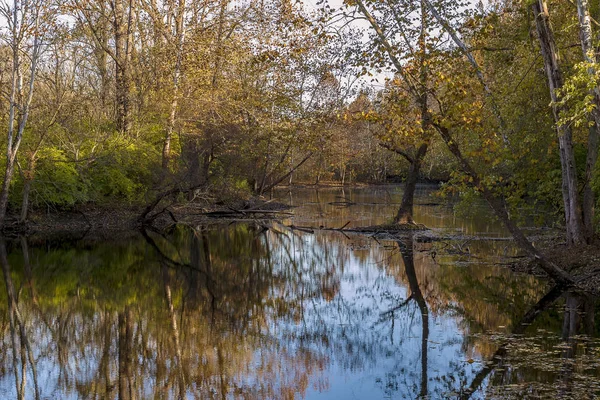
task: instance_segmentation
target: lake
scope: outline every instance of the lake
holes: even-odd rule
[[[107,240],[52,238],[5,239],[0,244],[3,283],[0,292],[0,399],[339,399],[591,399],[600,396],[600,341],[598,337],[597,299],[574,293],[565,293],[539,278],[515,273],[503,266],[521,255],[483,203],[472,206],[467,216],[455,212],[452,206],[432,195],[434,187],[418,187],[414,219],[449,239],[426,241],[417,235],[396,241],[346,232],[289,228],[289,226],[334,228],[367,226],[390,222],[400,202],[402,190],[394,185],[381,187],[279,190],[274,199],[293,205],[293,215],[280,222],[271,221],[175,227],[167,233],[147,231]]]

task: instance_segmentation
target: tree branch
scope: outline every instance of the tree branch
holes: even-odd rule
[[[394,152],[402,156],[408,161],[412,164],[414,161],[414,157],[411,156],[403,150],[398,147],[386,142],[379,142],[379,145],[384,148]]]

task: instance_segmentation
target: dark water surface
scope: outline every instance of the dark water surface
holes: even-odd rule
[[[437,229],[496,240],[457,240],[425,244],[417,238],[397,242],[341,233],[290,231],[283,224],[336,227],[372,225],[390,221],[400,200],[401,190],[395,186],[379,188],[277,191],[276,198],[295,204],[294,217],[281,224],[234,224],[217,227],[178,227],[166,236],[147,231],[129,239],[103,242],[25,239],[0,242],[3,283],[0,292],[0,398],[51,399],[425,399],[540,398],[589,399],[600,397],[600,351],[595,299],[554,289],[538,278],[516,274],[495,265],[519,254],[504,238],[506,234],[484,207],[474,207],[472,216],[459,218],[446,205],[434,205],[428,188],[420,188],[415,220]]]

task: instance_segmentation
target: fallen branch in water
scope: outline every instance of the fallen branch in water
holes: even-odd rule
[[[258,209],[238,210],[230,208],[229,210],[222,210],[203,213],[200,215],[203,215],[215,218],[240,217],[240,215],[244,216],[248,215],[263,214],[268,214],[275,215],[279,214],[286,215],[294,215],[293,213],[277,210],[262,210]]]
[[[345,230],[343,229],[351,223],[351,221],[348,221],[347,223],[340,228],[338,229],[343,230]]]

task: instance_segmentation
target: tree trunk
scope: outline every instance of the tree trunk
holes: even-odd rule
[[[26,236],[21,236],[20,238],[22,254],[23,254],[23,262],[25,281],[27,287],[31,298],[33,303],[36,304],[37,302],[37,298],[36,291],[34,286],[34,282],[31,262],[30,259],[28,244]]]
[[[115,46],[115,55],[116,105],[116,127],[119,132],[125,133],[129,133],[131,126],[131,100],[130,96],[131,86],[131,75],[129,69],[129,62],[131,57],[132,45],[130,42],[132,25],[133,21],[131,20],[134,13],[134,1],[130,2],[129,8],[127,14],[123,4],[123,0],[115,0],[114,5],[114,17],[113,22]]]
[[[595,197],[591,185],[594,171],[598,156],[599,133],[600,127],[600,88],[595,87],[591,94],[593,97],[595,106],[590,115],[590,119],[593,124],[589,129],[584,188],[583,201],[583,221],[585,232],[585,236],[588,243],[591,243],[594,232],[593,222],[594,218]],[[597,62],[597,58],[592,40],[592,28],[588,2],[587,0],[577,0],[577,4],[582,48],[584,59],[590,66],[587,71],[591,78],[596,77],[596,71],[593,65]]]
[[[99,373],[104,381],[105,393],[106,398],[113,398],[112,394],[114,385],[112,384],[110,363],[112,358],[111,356],[112,334],[111,336],[112,328],[112,318],[109,311],[105,309],[103,319],[103,335],[104,341],[102,350],[102,354],[99,365]]]
[[[22,200],[21,211],[20,222],[23,222],[22,223],[26,221],[28,216],[29,198],[31,187],[32,180],[30,179],[26,179],[24,184]]]
[[[10,189],[10,184],[12,180],[14,173],[15,156],[9,156],[6,164],[4,179],[0,193],[0,228],[4,227]]]
[[[212,86],[217,89],[219,76],[221,72],[221,64],[223,57],[223,43],[225,28],[225,15],[227,8],[229,4],[229,0],[220,0],[220,8],[218,20],[218,24],[215,55],[212,82]]]
[[[288,186],[292,186],[293,181],[293,177],[294,173],[292,172],[290,175],[289,173]],[[290,167],[292,170],[294,165],[293,160],[293,152],[290,159]]]
[[[536,26],[551,96],[553,104],[553,113],[557,126],[562,174],[562,189],[568,245],[585,243],[585,237],[578,200],[578,192],[575,161],[571,129],[569,125],[559,124],[561,112],[565,111],[564,107],[559,105],[557,91],[563,87],[563,80],[559,62],[559,55],[555,44],[553,31],[549,19],[549,14],[545,0],[537,0],[532,6],[536,22]]]
[[[22,179],[23,179],[24,183],[22,198],[20,222],[22,223],[26,221],[28,217],[29,199],[31,188],[35,175],[36,162],[37,154],[37,149],[33,153],[28,156],[27,167],[25,171],[20,170]]]
[[[98,68],[100,79],[100,90],[101,112],[106,117],[106,110],[111,108],[109,107],[110,79],[108,68],[108,57],[105,50],[109,45],[109,33],[110,27],[107,19],[101,18],[98,20],[97,37],[97,42],[94,47],[93,51]],[[104,15],[106,6],[105,2],[99,2],[99,6],[103,15]]]
[[[171,150],[171,142],[175,124],[178,102],[183,55],[183,49],[185,41],[184,19],[185,7],[185,0],[179,0],[178,10],[175,25],[177,45],[176,52],[176,60],[173,73],[173,90],[169,116],[166,130],[162,156],[162,166],[164,170],[168,169],[169,165]]]
[[[420,81],[419,94],[417,101],[420,108],[420,124],[424,135],[426,135],[430,127],[430,118],[428,108],[428,80],[429,70],[427,64],[427,54],[426,39],[428,23],[427,22],[427,9],[424,1],[421,1],[421,27],[419,41],[420,63]],[[409,171],[405,186],[401,205],[395,218],[393,223],[400,224],[415,224],[413,217],[413,212],[414,196],[422,162],[427,152],[428,146],[428,140],[419,146],[415,155],[411,158],[407,158],[410,163]]]
[[[561,285],[556,285],[547,293],[532,307],[528,311],[520,320],[513,324],[512,335],[522,335],[525,331],[543,312],[551,307],[561,296],[565,289]],[[500,346],[494,354],[479,372],[475,376],[471,382],[470,386],[462,389],[462,395],[458,398],[461,400],[470,400],[486,379],[497,367],[502,366],[505,356],[508,350],[507,347],[513,341],[507,340]]]
[[[419,148],[416,155],[412,160],[410,165],[407,179],[405,182],[403,195],[401,205],[394,220],[394,224],[415,224],[413,217],[414,196],[421,166],[424,157],[427,151],[428,145],[424,143]]]

